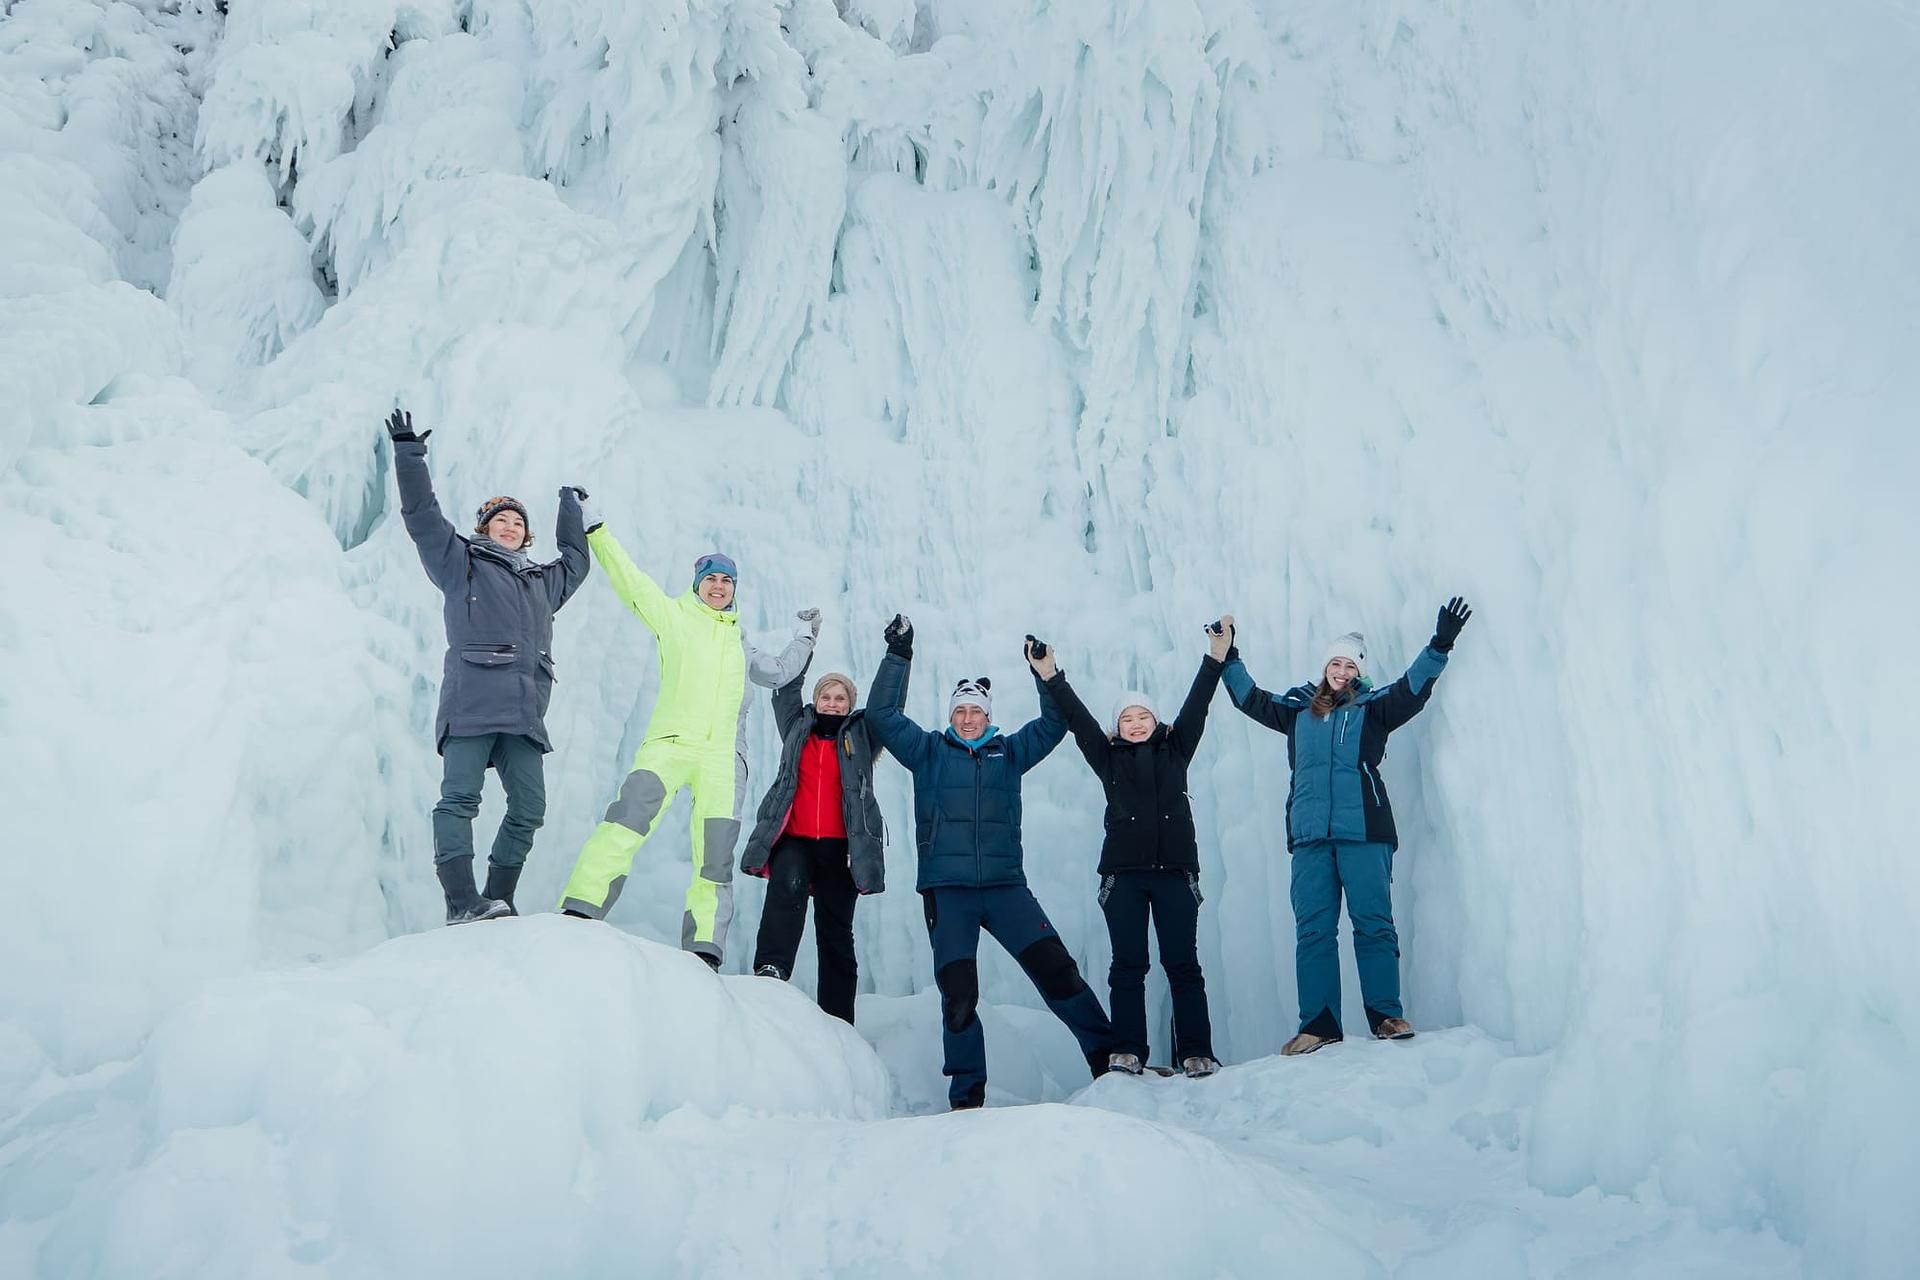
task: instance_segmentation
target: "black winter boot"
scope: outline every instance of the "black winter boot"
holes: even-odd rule
[[[473,858],[469,855],[437,863],[435,868],[445,896],[447,909],[446,924],[451,925],[495,918],[508,914],[510,909],[507,904],[483,897],[476,892],[473,871]]]
[[[489,862],[488,867],[488,876],[482,896],[505,903],[509,914],[517,916],[513,895],[524,865],[506,866]]]

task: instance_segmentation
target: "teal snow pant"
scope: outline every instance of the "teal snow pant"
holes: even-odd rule
[[[1388,1017],[1402,1017],[1398,968],[1399,948],[1389,900],[1393,852],[1387,844],[1318,841],[1296,847],[1292,855],[1291,898],[1296,921],[1296,974],[1301,1030],[1330,1040],[1341,1038],[1341,985],[1337,941],[1338,918],[1344,889],[1365,1011],[1371,1030]]]
[[[491,767],[498,773],[506,793],[507,811],[492,845],[489,863],[506,869],[524,865],[537,831],[543,825],[546,808],[543,754],[537,743],[523,735],[499,733],[446,738],[442,749],[444,770],[441,796],[432,813],[436,864],[474,855],[473,822],[479,810],[486,771]]]

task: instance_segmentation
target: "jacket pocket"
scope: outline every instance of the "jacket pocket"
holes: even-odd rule
[[[468,644],[462,646],[460,655],[463,661],[480,667],[502,667],[514,665],[517,655],[515,647],[510,645]]]
[[[1204,899],[1199,882],[1199,876],[1197,872],[1188,872],[1186,875],[1188,886],[1197,906],[1204,904]]]
[[[1102,877],[1097,895],[1097,904],[1104,907],[1115,885],[1115,875],[1110,873]]]
[[[539,671],[545,677],[549,683],[557,682],[556,668],[552,658],[543,653],[537,659]]]
[[[1375,808],[1384,807],[1381,790],[1374,770],[1367,762],[1362,761],[1360,767],[1363,776],[1366,780]]]

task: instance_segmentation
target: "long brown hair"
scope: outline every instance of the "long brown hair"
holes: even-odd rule
[[[1351,700],[1357,692],[1358,676],[1349,681],[1345,689],[1340,691],[1334,690],[1323,674],[1319,686],[1310,704],[1310,710],[1316,717],[1324,717],[1330,714],[1333,709]]]

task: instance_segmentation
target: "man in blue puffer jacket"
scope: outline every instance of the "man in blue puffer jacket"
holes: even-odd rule
[[[1235,706],[1255,721],[1286,735],[1292,778],[1287,804],[1288,845],[1292,856],[1291,895],[1296,921],[1296,972],[1300,1017],[1299,1033],[1281,1049],[1288,1056],[1311,1052],[1342,1039],[1337,934],[1341,896],[1345,892],[1366,1016],[1376,1039],[1408,1039],[1414,1034],[1400,1001],[1398,940],[1391,913],[1390,884],[1397,834],[1380,770],[1388,735],[1423,709],[1471,612],[1458,596],[1439,612],[1434,636],[1401,678],[1379,689],[1366,682],[1366,640],[1354,631],[1338,637],[1327,650],[1320,678],[1277,696],[1259,688],[1232,648],[1221,675]]]
[[[1068,727],[1047,686],[1061,678],[1048,648],[1029,637],[1025,652],[1039,688],[1041,716],[1007,736],[991,723],[991,690],[986,678],[960,681],[949,700],[949,728],[937,733],[921,729],[899,707],[911,660],[913,627],[898,614],[884,632],[888,650],[874,681],[867,716],[869,732],[913,774],[918,858],[917,890],[922,894],[942,1006],[944,1058],[953,1110],[983,1106],[986,1081],[985,1037],[977,1014],[979,991],[976,956],[983,926],[1017,960],[1053,1011],[1073,1033],[1095,1076],[1108,1070],[1114,1035],[1105,1012],[1026,884],[1021,837],[1021,779],[1064,739]]]

